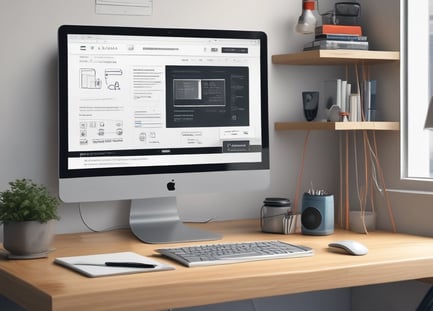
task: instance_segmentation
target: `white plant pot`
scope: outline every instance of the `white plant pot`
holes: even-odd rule
[[[374,212],[368,211],[364,212],[358,211],[351,211],[349,214],[349,227],[351,231],[359,233],[365,233],[376,230],[376,216]]]
[[[3,240],[3,246],[11,255],[37,257],[38,254],[45,255],[49,252],[54,236],[55,219],[44,223],[36,221],[14,222],[6,222],[3,226],[4,233]]]

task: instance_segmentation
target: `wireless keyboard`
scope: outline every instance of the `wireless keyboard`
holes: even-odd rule
[[[161,254],[175,260],[188,267],[215,265],[253,261],[311,256],[313,255],[313,250],[308,247],[295,245],[275,240],[269,241],[261,241],[234,243],[224,243],[204,245],[170,248],[163,248],[155,250]]]

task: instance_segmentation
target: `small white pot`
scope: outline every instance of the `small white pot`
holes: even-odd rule
[[[376,215],[374,212],[368,211],[364,212],[358,211],[350,211],[349,216],[349,227],[351,231],[359,233],[365,233],[376,230]]]

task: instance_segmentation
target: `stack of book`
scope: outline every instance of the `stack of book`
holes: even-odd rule
[[[310,50],[323,49],[340,49],[363,50],[368,50],[369,46],[368,42],[367,37],[362,35],[362,27],[359,25],[342,25],[328,24],[324,24],[315,28],[315,40],[304,45],[304,51]]]

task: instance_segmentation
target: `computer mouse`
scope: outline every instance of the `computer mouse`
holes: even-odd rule
[[[343,240],[334,242],[328,244],[329,247],[338,248],[344,250],[347,254],[360,256],[361,255],[366,255],[368,252],[368,248],[360,242],[352,240]]]

